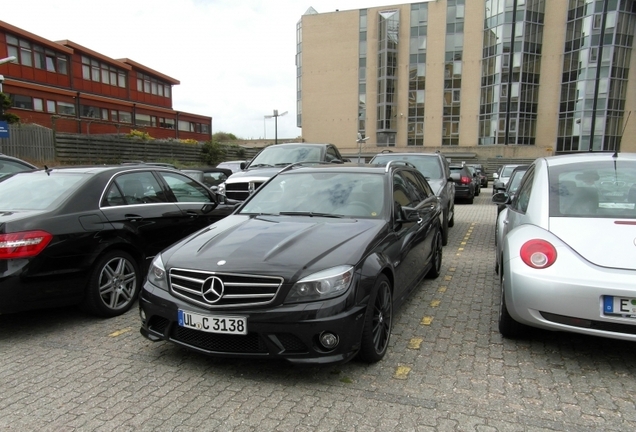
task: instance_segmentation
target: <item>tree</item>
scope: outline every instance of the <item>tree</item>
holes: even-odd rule
[[[238,139],[234,134],[225,132],[217,132],[212,135],[212,140],[218,143],[221,143],[233,141],[239,140]]]
[[[0,117],[8,123],[11,124],[16,124],[20,122],[20,117],[12,113],[7,113],[6,110],[11,108],[12,104],[11,100],[8,95],[4,93],[0,93]]]
[[[209,165],[214,166],[223,161],[226,153],[220,144],[213,139],[204,143],[202,147],[202,152],[205,163]]]

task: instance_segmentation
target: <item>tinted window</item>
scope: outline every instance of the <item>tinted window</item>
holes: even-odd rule
[[[574,163],[550,168],[549,176],[550,190],[550,216],[617,218],[636,218],[636,161],[596,161],[598,162]]]
[[[84,174],[64,172],[54,170],[48,175],[43,171],[18,174],[8,178],[0,183],[0,210],[41,210],[54,207],[60,204],[77,190],[90,176]]]
[[[330,162],[334,160],[340,160],[340,159],[336,151],[333,147],[331,147],[331,146],[327,148],[326,157],[326,161]]]
[[[348,172],[328,173],[312,172],[314,173],[291,173],[278,176],[258,190],[242,209],[240,214],[274,214],[294,212],[330,214],[370,218],[378,218],[382,217],[385,193],[384,188],[384,177],[378,174],[346,173]]]
[[[120,175],[116,177],[114,183],[111,184],[107,191],[103,205],[112,206],[163,202],[167,201],[164,193],[157,181],[150,171],[138,171]]]
[[[178,202],[211,202],[207,190],[191,178],[177,173],[167,172],[159,172],[159,174],[164,180],[166,182],[176,198]]]
[[[519,212],[524,213],[526,212],[532,190],[534,174],[534,166],[531,166],[523,177],[521,184],[515,197],[510,207]]]
[[[426,194],[420,187],[413,174],[406,171],[395,172],[393,179],[393,200],[402,206],[411,207],[417,207],[418,204],[426,198]]]
[[[321,161],[321,151],[322,147],[318,146],[272,146],[265,149],[257,155],[250,165],[252,167],[261,165],[282,166],[294,163],[308,161]]]

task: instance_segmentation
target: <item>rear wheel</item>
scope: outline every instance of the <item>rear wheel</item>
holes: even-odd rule
[[[360,360],[369,363],[374,363],[380,361],[386,353],[390,338],[392,325],[393,307],[391,288],[387,277],[381,274],[377,278],[367,309],[361,342],[361,346],[358,356]]]
[[[95,315],[105,317],[112,317],[120,315],[128,311],[136,300],[140,288],[141,278],[139,267],[131,255],[123,251],[115,250],[107,253],[98,259],[93,268],[88,283],[82,308]]]
[[[432,265],[431,269],[427,272],[426,278],[433,279],[437,278],[441,274],[442,260],[443,253],[442,240],[441,238],[442,236],[440,232],[438,232],[435,237],[433,245],[433,254],[431,260]]]

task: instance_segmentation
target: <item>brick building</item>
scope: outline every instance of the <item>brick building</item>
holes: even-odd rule
[[[35,123],[63,132],[97,134],[126,133],[133,129],[144,131],[155,138],[193,139],[203,141],[210,139],[212,132],[212,117],[177,111],[172,108],[172,87],[181,83],[175,79],[129,59],[113,59],[68,40],[50,41],[4,22],[0,21],[0,59],[15,56],[18,62],[0,64],[0,72],[4,77],[1,90],[12,98],[13,106],[9,111],[19,116],[23,123]]]

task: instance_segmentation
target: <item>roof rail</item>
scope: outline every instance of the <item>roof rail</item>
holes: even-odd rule
[[[385,172],[388,172],[391,165],[402,165],[410,167],[417,169],[416,166],[411,163],[407,161],[399,160],[392,160],[388,162],[387,163],[385,167]]]
[[[310,165],[317,165],[315,164],[324,165],[333,165],[329,162],[323,161],[303,161],[299,162],[291,163],[283,168],[279,173],[285,172],[296,167]]]

